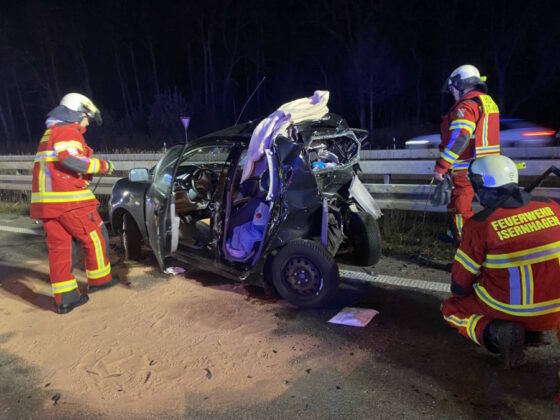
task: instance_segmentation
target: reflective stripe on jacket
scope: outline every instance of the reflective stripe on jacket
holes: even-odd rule
[[[560,312],[560,206],[551,200],[547,202],[533,201],[523,207],[512,209],[498,208],[485,219],[481,221],[480,213],[466,221],[463,231],[463,239],[457,251],[452,269],[453,282],[458,285],[467,293],[474,291],[480,300],[497,311],[520,317],[530,317]]]
[[[92,158],[92,150],[86,144],[82,134],[85,132],[85,128],[76,123],[55,125],[46,130],[42,137],[34,160],[30,214],[31,218],[49,218],[56,217],[65,212],[76,208],[99,204],[94,195],[88,187],[92,174],[107,172],[108,164],[103,159]],[[68,158],[75,159],[84,167],[83,173],[74,171],[63,165],[63,161]]]
[[[499,111],[497,106],[490,96],[477,91],[473,91],[466,94],[457,101],[446,115],[442,117],[441,130],[441,142],[440,147],[441,155],[435,167],[446,168],[441,171],[450,170],[466,170],[471,160],[477,157],[500,153],[499,136]],[[460,133],[470,139],[468,144],[464,151],[459,155],[453,152],[453,144]]]

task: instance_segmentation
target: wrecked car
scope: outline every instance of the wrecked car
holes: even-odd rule
[[[126,258],[138,259],[142,243],[150,246],[161,268],[165,269],[168,257],[227,278],[267,288],[273,287],[284,298],[298,307],[318,307],[326,305],[336,295],[339,285],[338,261],[361,266],[371,266],[379,260],[381,252],[381,239],[377,220],[382,215],[375,202],[358,178],[360,144],[367,134],[364,130],[351,129],[343,118],[328,112],[319,118],[284,124],[288,127],[261,148],[262,155],[250,162],[252,151],[260,149],[251,145],[258,125],[253,122],[238,125],[207,135],[187,145],[172,146],[151,171],[145,168],[132,169],[128,177],[117,181],[112,190],[109,213],[113,230],[120,234]]]

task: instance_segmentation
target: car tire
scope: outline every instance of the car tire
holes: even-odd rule
[[[351,255],[352,263],[361,266],[370,266],[376,264],[379,260],[381,256],[381,236],[378,224],[374,217],[368,213],[364,212],[355,213],[351,211],[348,226],[347,235],[350,243],[353,249]]]
[[[125,213],[123,216],[122,225],[120,231],[121,244],[124,252],[124,256],[125,260],[139,260],[141,252],[142,236],[138,227],[131,214]]]
[[[277,253],[272,262],[271,268],[272,282],[278,293],[289,302],[301,308],[316,308],[325,306],[333,299],[337,292],[340,283],[338,267],[333,257],[323,245],[311,240],[297,239],[287,244]],[[299,270],[301,278],[294,277]]]

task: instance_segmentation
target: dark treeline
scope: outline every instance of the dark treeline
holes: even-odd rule
[[[400,143],[406,136],[436,130],[440,114],[448,104],[440,93],[441,84],[455,66],[466,63],[474,64],[487,76],[490,91],[500,105],[502,114],[526,118],[556,128],[560,123],[560,108],[556,102],[560,88],[560,27],[553,1],[408,1],[398,0],[356,1],[321,0],[251,1],[247,0],[169,1],[10,1],[0,1],[0,148],[5,152],[32,151],[44,127],[45,114],[70,90],[85,93],[101,108],[105,123],[88,137],[97,148],[158,148],[184,137],[179,115],[192,115],[191,137],[235,123],[245,102],[264,75],[266,79],[241,116],[241,121],[265,116],[287,100],[311,95],[316,88],[331,91],[330,109],[345,116],[354,125],[372,131],[371,147],[387,147],[395,135]]]

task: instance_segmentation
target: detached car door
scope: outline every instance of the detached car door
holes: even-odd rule
[[[154,174],[153,181],[145,196],[146,224],[150,246],[154,253],[161,269],[165,270],[164,260],[167,255],[174,251],[171,249],[173,240],[168,233],[172,231],[172,224],[174,213],[174,207],[172,191],[173,181],[177,166],[180,160],[179,158],[184,152],[186,145],[177,145],[170,149],[157,165]]]

